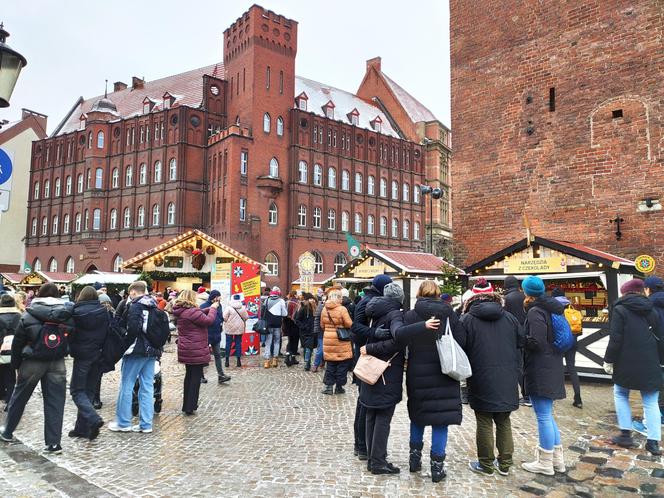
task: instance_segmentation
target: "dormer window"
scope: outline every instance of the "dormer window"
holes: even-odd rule
[[[351,112],[347,114],[347,116],[349,120],[352,125],[357,126],[359,125],[359,112],[355,107]]]
[[[307,111],[307,106],[308,98],[306,94],[307,93],[302,92],[301,94],[296,97],[296,104],[298,109],[302,111]]]
[[[86,118],[87,118],[86,114],[82,114],[79,119],[80,119],[80,130],[84,130],[86,126]]]
[[[382,119],[378,115],[375,119],[370,122],[371,125],[374,130],[375,131],[379,133],[382,131]]]
[[[166,92],[163,96],[163,108],[166,109],[170,109],[175,101],[175,97],[173,97],[170,93]]]
[[[326,117],[329,119],[334,119],[334,111],[335,105],[330,99],[322,108]]]
[[[155,104],[153,100],[148,97],[146,97],[143,102],[143,114],[147,114],[151,112]]]

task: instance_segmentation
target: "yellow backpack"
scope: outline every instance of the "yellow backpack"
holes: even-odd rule
[[[570,326],[573,335],[581,335],[583,331],[583,327],[582,322],[583,317],[581,312],[575,309],[570,305],[564,310],[564,315]]]

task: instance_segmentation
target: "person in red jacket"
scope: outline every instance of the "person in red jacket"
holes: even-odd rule
[[[215,302],[208,308],[202,310],[198,307],[196,294],[191,290],[185,290],[180,293],[173,306],[173,315],[175,316],[178,333],[178,362],[185,364],[186,372],[184,380],[183,399],[182,411],[187,415],[192,415],[197,410],[201,379],[203,375],[203,368],[210,363],[210,355],[208,343],[208,327],[215,322],[219,303]]]

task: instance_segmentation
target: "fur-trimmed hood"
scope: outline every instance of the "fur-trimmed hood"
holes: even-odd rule
[[[471,307],[480,303],[486,302],[489,303],[496,303],[502,308],[504,305],[504,301],[502,297],[497,293],[493,292],[491,293],[485,293],[475,294],[470,297],[463,303],[463,307],[462,312],[465,313],[469,312]]]

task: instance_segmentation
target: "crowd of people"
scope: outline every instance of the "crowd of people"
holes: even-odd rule
[[[409,471],[421,471],[425,429],[430,426],[430,469],[433,482],[444,480],[449,426],[463,423],[463,402],[473,410],[476,424],[476,458],[469,461],[470,470],[483,475],[509,475],[513,462],[514,446],[510,416],[521,405],[532,406],[539,437],[534,460],[520,465],[528,472],[550,475],[566,470],[560,432],[554,414],[554,402],[565,398],[565,365],[572,381],[575,407],[583,408],[575,364],[576,340],[562,351],[557,344],[557,322],[571,304],[559,288],[548,293],[540,277],[506,278],[503,292],[498,292],[486,279],[476,279],[456,309],[434,280],[422,281],[411,310],[401,286],[386,275],[379,275],[352,300],[348,290],[336,284],[317,294],[291,292],[283,299],[279,287],[269,288],[261,299],[259,323],[253,328],[261,334],[264,369],[278,367],[281,356],[288,367],[296,366],[302,350],[305,371],[314,373],[324,368],[322,395],[343,395],[350,375],[358,390],[354,427],[354,452],[372,474],[398,474],[401,469],[386,459],[390,428],[396,405],[402,401],[404,371],[410,431]],[[111,297],[101,284],[82,288],[72,304],[54,284],[45,283],[33,297],[20,292],[0,291],[0,342],[3,346],[0,365],[0,390],[7,414],[0,432],[1,441],[11,442],[26,405],[39,382],[44,401],[46,453],[62,452],[61,439],[66,392],[65,356],[74,358],[69,389],[78,414],[69,437],[96,440],[104,423],[99,414],[101,375],[115,366],[107,364],[110,337],[122,338],[120,380],[114,418],[107,426],[113,432],[152,433],[155,407],[155,373],[172,329],[177,331],[177,359],[185,367],[182,407],[184,416],[193,416],[198,410],[200,384],[207,382],[203,370],[214,360],[219,385],[229,383],[230,356],[236,356],[236,367],[242,367],[242,339],[249,316],[241,295],[233,295],[223,307],[219,291],[204,289],[150,293],[145,281],[132,282],[124,296]],[[641,431],[647,434],[646,451],[660,456],[662,412],[662,364],[664,360],[664,281],[657,277],[626,281],[614,306],[604,368],[613,377],[615,405],[620,433],[611,439],[616,446],[635,448],[629,390],[639,390],[645,407]],[[447,330],[466,355],[473,374],[463,383],[442,372],[438,341]],[[356,362],[366,354],[389,363],[378,382],[368,383],[351,373]],[[222,330],[226,336],[225,349],[221,348]]]

